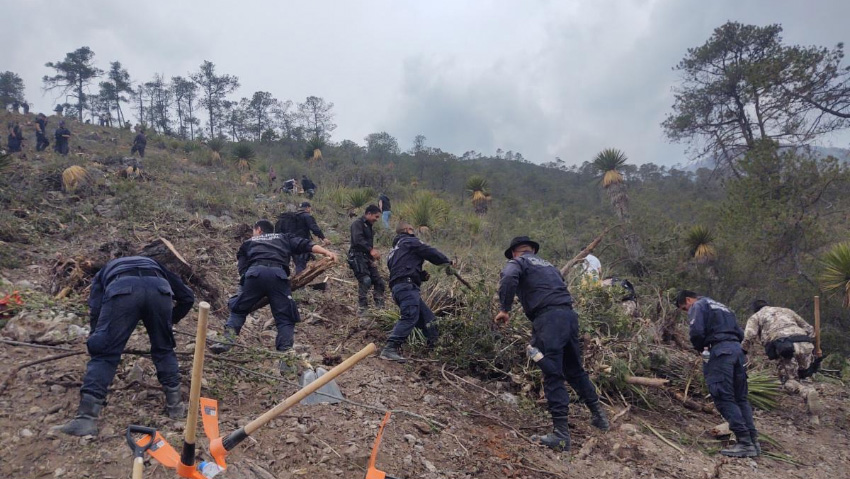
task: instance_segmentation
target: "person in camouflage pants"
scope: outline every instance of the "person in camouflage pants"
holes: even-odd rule
[[[764,300],[758,300],[753,303],[754,314],[748,319],[742,346],[745,351],[749,351],[751,345],[758,340],[767,350],[774,348],[777,364],[778,377],[784,389],[789,393],[798,394],[804,398],[811,422],[817,425],[820,406],[817,392],[815,388],[802,382],[801,373],[805,374],[815,360],[813,338],[814,328],[791,309],[769,306]],[[784,347],[776,345],[784,343],[785,355],[781,351]]]

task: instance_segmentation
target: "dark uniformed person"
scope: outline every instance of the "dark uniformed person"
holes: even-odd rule
[[[571,307],[573,301],[559,270],[538,256],[539,244],[524,236],[513,238],[505,254],[509,261],[502,270],[499,288],[500,311],[493,320],[497,323],[508,323],[515,294],[519,298],[524,312],[533,323],[531,345],[543,354],[533,358],[544,374],[544,390],[555,431],[544,436],[532,435],[531,440],[557,450],[570,450],[570,438],[568,422],[569,395],[563,381],[568,382],[592,413],[591,425],[606,431],[610,425],[602,409],[595,389],[582,365],[582,355],[579,339],[578,316]]]
[[[130,154],[132,155],[138,151],[140,158],[144,158],[145,150],[147,141],[144,128],[140,128],[137,134],[134,139]]]
[[[392,213],[391,210],[391,203],[389,197],[384,193],[380,193],[378,205],[381,211],[382,222],[385,228],[390,229],[390,221]]]
[[[275,345],[277,351],[286,351],[292,348],[294,341],[294,326],[299,320],[297,306],[291,296],[289,277],[290,256],[294,254],[318,253],[329,257],[335,262],[338,255],[320,246],[313,244],[310,240],[283,233],[274,233],[274,228],[268,220],[260,220],[253,226],[253,237],[243,243],[237,252],[238,270],[242,279],[239,293],[229,301],[230,315],[226,323],[223,341],[210,348],[215,352],[222,353],[230,349],[255,304],[264,298],[268,298],[272,314],[276,322],[277,334]]]
[[[758,436],[753,419],[752,408],[748,400],[748,391],[745,355],[740,344],[744,338],[744,332],[738,324],[734,313],[726,306],[706,297],[700,297],[692,291],[681,290],[676,297],[676,307],[687,312],[690,325],[690,339],[697,352],[709,351],[709,360],[702,366],[707,386],[717,409],[728,423],[731,431],[736,435],[736,446],[720,450],[721,454],[733,457],[754,457],[759,455]]]
[[[310,180],[306,175],[302,175],[301,186],[304,192],[308,199],[312,199],[315,193],[317,187],[315,183]]]
[[[37,115],[35,121],[36,145],[36,151],[44,151],[50,143],[45,133],[47,125],[47,117],[42,113]]]
[[[55,136],[54,150],[63,156],[67,156],[69,152],[69,140],[71,133],[65,126],[65,121],[63,120],[59,122],[59,127],[55,132],[54,136]]]
[[[19,124],[16,122],[8,122],[8,148],[10,152],[21,152],[23,144],[23,140]]]
[[[105,402],[108,388],[111,384],[124,349],[139,320],[143,322],[151,343],[151,357],[157,371],[157,376],[165,394],[167,415],[173,419],[184,418],[186,413],[180,390],[180,379],[172,327],[189,312],[194,302],[194,294],[177,276],[155,261],[147,257],[133,256],[112,260],[94,276],[89,300],[91,332],[86,344],[90,357],[81,389],[81,400],[75,418],[60,429],[63,433],[80,436],[97,434],[97,419]]]
[[[425,259],[436,265],[452,263],[448,257],[436,249],[420,241],[414,234],[414,228],[409,224],[401,222],[396,229],[397,235],[393,241],[393,248],[388,254],[387,264],[390,272],[389,283],[393,299],[400,308],[400,317],[379,357],[383,359],[405,362],[399,351],[401,346],[415,327],[422,330],[429,348],[435,347],[439,335],[432,311],[428,307],[420,297],[420,283],[428,278],[427,272],[422,270]]]
[[[368,205],[363,217],[357,219],[350,225],[350,249],[348,255],[348,263],[358,281],[359,286],[358,290],[359,312],[362,316],[369,307],[368,296],[369,290],[373,288],[373,296],[376,308],[384,308],[384,302],[385,284],[378,271],[376,261],[380,259],[380,252],[374,248],[374,237],[373,226],[382,213],[376,205]]]
[[[331,243],[325,236],[312,215],[312,208],[310,203],[305,201],[301,203],[295,216],[296,220],[296,229],[290,233],[297,237],[311,240],[313,234],[322,241],[323,246],[327,246]],[[296,254],[292,256],[295,264],[295,273],[297,274],[305,270],[308,262],[312,256],[310,252],[306,254]]]

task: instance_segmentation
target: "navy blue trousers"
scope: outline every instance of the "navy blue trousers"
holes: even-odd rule
[[[172,331],[172,293],[167,280],[156,277],[139,277],[130,276],[117,279],[108,284],[103,297],[101,310],[94,330],[86,341],[90,357],[80,392],[105,400],[108,388],[112,382],[126,344],[140,319],[147,330],[151,345],[151,356],[157,371],[157,378],[163,386],[175,387],[181,383],[176,355],[174,351],[175,343]]]
[[[534,319],[531,344],[540,350],[544,356],[537,364],[543,372],[544,377],[543,381],[544,391],[550,413],[553,419],[566,419],[569,408],[569,395],[564,382],[567,381],[584,403],[589,405],[597,403],[599,399],[594,387],[582,365],[582,353],[578,335],[579,330],[578,315],[571,309],[558,309],[545,312]]]
[[[295,274],[300,273],[306,269],[308,261],[310,260],[312,255],[309,253],[304,254],[300,254],[292,256],[295,266]]]
[[[392,289],[392,295],[393,299],[400,309],[400,318],[394,327],[389,337],[389,342],[397,344],[403,344],[415,327],[422,330],[426,338],[431,344],[435,343],[438,337],[438,331],[434,319],[434,314],[422,300],[419,287],[411,283],[396,284]]]
[[[731,431],[735,433],[736,437],[744,437],[757,434],[753,419],[752,408],[748,400],[748,389],[745,357],[739,343],[733,342],[724,342],[716,345],[711,349],[710,359],[703,367],[707,387],[717,409],[728,423]]]
[[[296,304],[292,298],[289,280],[284,268],[255,265],[249,268],[245,274],[245,279],[239,294],[231,299],[228,303],[231,312],[225,327],[234,329],[238,334],[241,330],[252,307],[264,297],[268,298],[271,311],[276,323],[277,335],[275,343],[277,351],[284,351],[292,348],[294,341],[294,326],[300,319]]]

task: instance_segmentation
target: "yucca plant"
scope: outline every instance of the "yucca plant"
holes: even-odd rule
[[[755,407],[767,411],[774,409],[777,405],[780,392],[780,386],[775,376],[762,371],[748,374],[748,401]]]
[[[474,175],[467,179],[465,187],[467,191],[471,194],[474,211],[479,215],[483,215],[487,213],[489,206],[489,204],[492,198],[489,192],[487,191],[488,183],[486,179],[478,175]]]
[[[443,225],[447,219],[450,211],[450,207],[449,203],[441,199],[432,193],[427,191],[420,191],[409,202],[402,204],[400,210],[402,218],[423,233],[426,233],[435,228]]]
[[[714,235],[712,231],[706,227],[698,225],[691,228],[687,233],[685,239],[692,257],[700,263],[706,263],[712,261],[716,258],[716,250],[713,244],[714,239]]]
[[[226,143],[223,139],[219,138],[213,138],[207,142],[207,145],[210,149],[212,151],[211,156],[211,162],[214,164],[221,164],[222,160],[222,156],[221,155]]]
[[[247,143],[238,143],[233,148],[232,152],[234,156],[234,160],[237,164],[237,169],[244,170],[250,169],[256,156],[256,153],[253,147]]]
[[[629,201],[623,176],[619,170],[625,165],[628,159],[624,152],[618,149],[608,148],[597,154],[592,163],[599,173],[601,185],[606,192],[618,218],[625,223],[630,223],[629,206]],[[641,255],[641,246],[636,234],[632,231],[627,233],[625,239],[630,259],[636,262]]]
[[[0,171],[1,171],[12,165],[12,155],[7,153],[3,153],[1,154],[0,155]]]
[[[850,242],[846,242],[834,245],[830,251],[825,254],[821,260],[821,263],[824,269],[820,276],[820,280],[824,290],[830,292],[834,291],[842,294],[843,298],[842,303],[845,308],[850,308]]]
[[[325,147],[325,142],[321,138],[317,137],[312,137],[308,142],[305,149],[305,158],[311,161],[318,161],[322,160],[322,154],[321,149]]]

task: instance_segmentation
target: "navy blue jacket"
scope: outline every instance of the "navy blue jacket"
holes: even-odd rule
[[[174,299],[176,303],[172,311],[172,323],[176,324],[190,311],[195,299],[194,293],[183,282],[178,276],[149,257],[135,256],[113,259],[94,276],[89,299],[91,331],[95,329],[100,312],[104,293],[110,284],[119,274],[133,270],[144,269],[159,271],[168,282]]]
[[[351,225],[350,229],[351,241],[351,245],[350,249],[355,252],[368,255],[373,248],[374,234],[372,224],[368,222],[364,216],[355,220]]]
[[[286,271],[288,277],[290,258],[293,254],[301,254],[310,253],[314,245],[310,240],[283,233],[269,233],[250,238],[241,245],[237,253],[238,269],[240,276],[244,275],[251,265],[259,261],[278,264]]]
[[[689,331],[691,343],[697,351],[702,352],[705,347],[711,347],[721,342],[732,341],[739,343],[744,340],[744,332],[738,324],[734,313],[724,305],[706,297],[701,297],[689,308],[688,315],[690,326]]]
[[[311,233],[320,239],[324,239],[325,236],[312,215],[305,211],[300,211],[296,213],[297,223],[297,229],[292,234],[295,236],[302,238],[311,239]]]
[[[519,257],[508,261],[501,273],[499,288],[499,294],[500,310],[505,311],[510,311],[513,303],[514,295],[518,296],[527,317],[532,321],[543,309],[561,306],[571,306],[573,301],[559,270],[551,264],[531,252],[528,252]]]
[[[390,274],[390,284],[401,278],[410,277],[415,284],[421,284],[421,276],[423,264],[426,259],[434,265],[448,264],[452,261],[437,249],[421,241],[414,235],[404,233],[398,235],[393,241],[393,249],[388,253],[387,264]]]

